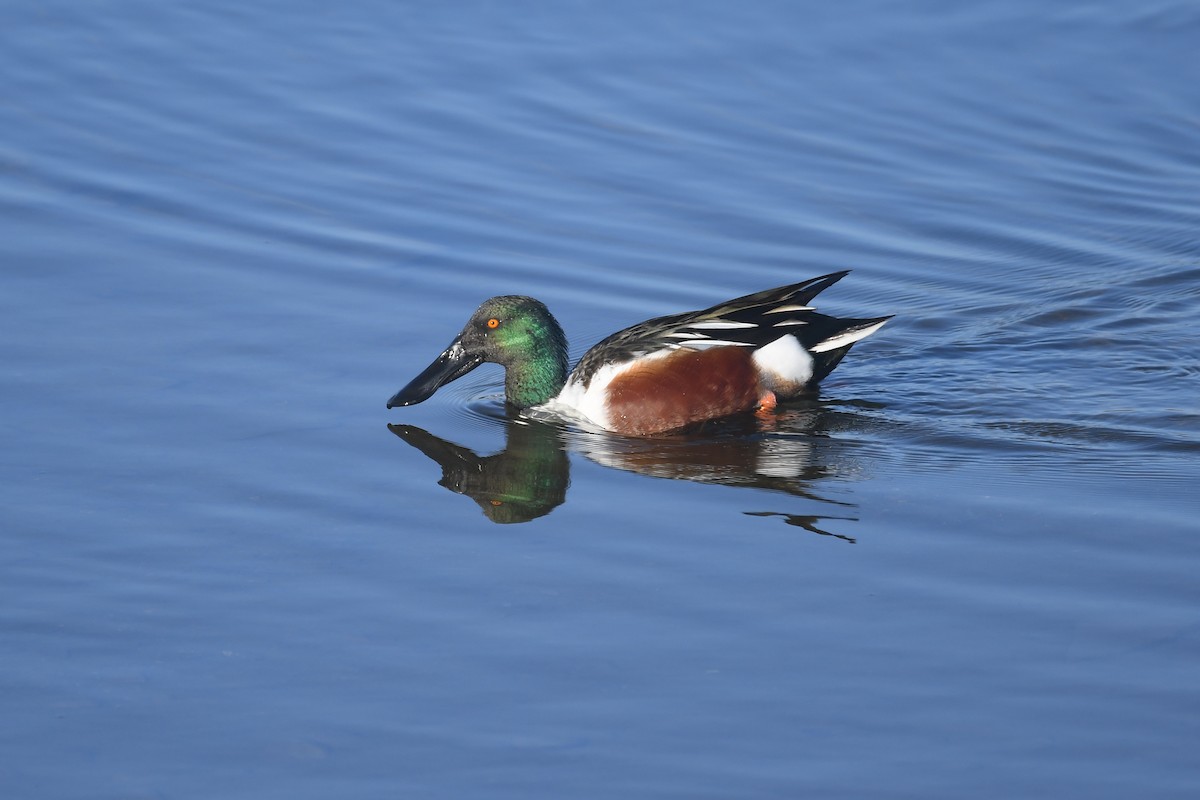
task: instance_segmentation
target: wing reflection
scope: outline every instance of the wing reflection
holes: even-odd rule
[[[389,430],[439,464],[443,470],[440,485],[474,499],[489,518],[498,523],[525,522],[544,515],[565,501],[570,468],[567,450],[573,450],[601,465],[654,477],[769,490],[844,509],[839,514],[800,514],[771,510],[745,511],[752,517],[780,517],[786,523],[814,533],[853,543],[855,538],[823,529],[826,520],[856,521],[855,504],[818,493],[817,487],[831,478],[850,479],[863,471],[849,441],[829,434],[854,425],[857,414],[835,410],[817,403],[780,411],[767,418],[751,417],[713,423],[685,435],[656,438],[634,438],[570,431],[557,424],[513,418],[506,423],[506,447],[486,458],[414,426],[389,424]]]

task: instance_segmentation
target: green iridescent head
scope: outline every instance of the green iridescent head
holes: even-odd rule
[[[533,298],[522,296],[498,296],[485,301],[474,313],[458,336],[434,362],[389,400],[387,408],[412,405],[428,399],[443,385],[463,376],[485,362],[497,363],[505,367],[506,402],[515,407],[523,409],[546,402],[560,391],[567,378],[567,344],[562,329],[543,303]]]

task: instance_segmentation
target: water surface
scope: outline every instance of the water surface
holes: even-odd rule
[[[0,194],[4,526],[0,584],[0,789],[9,797],[1089,797],[1193,797],[1197,783],[1200,530],[1200,334],[1200,93],[1193,63],[1200,16],[1192,3],[861,3],[821,9],[787,4],[482,4],[416,9],[395,4],[43,3],[11,11],[1,39]],[[640,442],[507,419],[499,368],[484,367],[417,408],[384,411],[385,400],[443,348],[481,299],[506,292],[537,295],[562,320],[574,352],[636,321],[845,268],[855,271],[820,299],[825,313],[898,316],[848,357],[814,399],[783,406],[773,420],[728,420],[687,436]]]

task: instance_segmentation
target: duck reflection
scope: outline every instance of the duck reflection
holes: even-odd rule
[[[545,515],[564,502],[569,481],[569,462],[560,427],[546,423],[513,419],[508,422],[506,448],[494,455],[482,457],[470,450],[437,437],[416,426],[389,424],[388,429],[441,466],[442,477],[438,484],[475,500],[489,519],[500,524],[526,522]]]
[[[853,504],[818,494],[815,487],[829,477],[849,477],[861,470],[844,440],[829,436],[831,431],[846,427],[857,415],[815,403],[778,411],[767,416],[747,416],[708,423],[686,434],[657,438],[632,438],[567,430],[559,424],[512,417],[506,423],[506,447],[496,454],[484,457],[412,425],[388,425],[390,431],[442,466],[441,486],[474,499],[489,518],[498,523],[525,522],[547,514],[565,501],[569,478],[569,448],[601,465],[654,477],[771,490],[841,508],[842,514],[800,515],[772,510],[744,511],[754,517],[777,517],[804,530],[854,543],[854,538],[823,529],[826,520],[856,521]]]

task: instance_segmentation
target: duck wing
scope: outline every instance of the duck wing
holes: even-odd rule
[[[854,342],[870,334],[890,317],[867,319],[841,319],[816,313],[810,303],[821,292],[848,274],[846,269],[798,283],[761,291],[721,303],[703,310],[654,318],[614,333],[588,350],[576,366],[570,379],[587,385],[597,370],[605,364],[630,360],[662,350],[687,349],[699,350],[725,346],[759,348],[777,340],[783,335],[792,334],[815,358],[814,383],[829,373]]]

